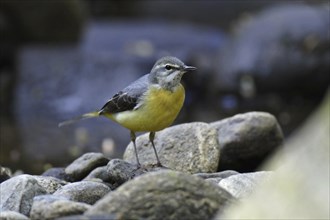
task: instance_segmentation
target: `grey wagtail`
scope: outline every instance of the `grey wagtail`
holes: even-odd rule
[[[61,126],[75,122],[81,119],[94,118],[92,117],[104,116],[111,119],[126,128],[130,130],[131,137],[134,147],[137,165],[141,166],[137,153],[135,132],[150,132],[149,139],[152,145],[157,161],[157,166],[162,166],[159,159],[154,143],[155,133],[171,125],[177,116],[183,105],[185,94],[184,88],[180,82],[183,74],[196,69],[195,67],[186,65],[177,58],[168,56],[160,59],[155,63],[150,73],[143,76],[116,94],[98,111],[87,113],[59,124]]]

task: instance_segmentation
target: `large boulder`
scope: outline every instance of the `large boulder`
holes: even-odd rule
[[[117,219],[182,219],[182,217],[192,220],[197,219],[211,219],[218,210],[223,210],[225,206],[229,204],[233,201],[233,197],[225,190],[211,183],[206,182],[200,178],[179,172],[171,171],[157,171],[140,176],[120,186],[117,190],[110,193],[100,200],[90,209],[84,215],[104,215],[106,214],[115,215]]]

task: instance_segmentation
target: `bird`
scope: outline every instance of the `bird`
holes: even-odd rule
[[[197,69],[196,67],[185,65],[182,61],[175,57],[171,56],[166,56],[157,60],[149,73],[141,77],[123,89],[118,92],[99,110],[87,113],[69,120],[59,123],[59,127],[73,123],[83,119],[99,117],[104,116],[116,122],[130,131],[130,138],[133,143],[137,166],[141,166],[138,155],[136,144],[136,132],[149,132],[149,141],[151,142],[157,162],[156,166],[163,167],[160,161],[155,146],[154,141],[155,133],[168,127],[173,123],[180,111],[183,105],[185,97],[185,90],[181,82],[182,76],[186,73]]]

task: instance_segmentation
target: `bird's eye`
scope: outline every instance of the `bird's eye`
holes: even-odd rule
[[[169,65],[166,65],[165,68],[167,70],[171,70],[173,68]]]

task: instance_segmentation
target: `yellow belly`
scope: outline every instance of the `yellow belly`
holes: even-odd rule
[[[144,104],[136,110],[126,111],[106,116],[110,118],[128,129],[135,132],[142,131],[158,131],[163,129],[171,125],[177,116],[181,109],[184,101],[185,95],[184,87],[180,84],[173,92],[157,88],[152,85],[145,96]]]

